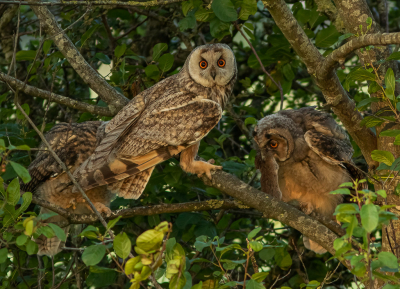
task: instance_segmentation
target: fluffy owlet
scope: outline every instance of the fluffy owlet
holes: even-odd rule
[[[139,94],[114,117],[105,127],[105,135],[93,153],[74,174],[79,181],[82,187],[86,190],[105,185],[123,197],[136,199],[141,195],[155,166],[177,154],[181,153],[180,165],[184,171],[196,174],[205,174],[211,178],[211,171],[220,168],[209,163],[194,160],[201,140],[220,120],[224,106],[233,89],[237,73],[235,57],[231,49],[225,44],[210,44],[195,48],[188,57],[183,67],[179,73],[167,78]]]
[[[353,178],[358,178],[352,159],[353,150],[347,134],[334,120],[330,115],[316,110],[312,107],[300,108],[302,109],[282,111],[264,118],[259,121],[254,132],[254,138],[260,148],[256,157],[256,166],[261,172],[261,185],[263,191],[286,202],[297,201],[306,213],[316,212],[331,218],[337,205],[342,202],[342,196],[329,194],[330,192],[336,190],[343,182],[351,182]],[[327,252],[323,247],[304,236],[304,243],[307,248],[319,253]]]

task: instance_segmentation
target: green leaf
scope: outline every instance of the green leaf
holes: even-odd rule
[[[158,77],[160,72],[159,71],[158,67],[157,66],[152,64],[153,65],[148,65],[145,69],[145,71],[146,75],[150,78],[156,78]]]
[[[365,110],[366,106],[367,106],[371,103],[375,102],[379,102],[380,100],[378,98],[372,97],[371,98],[367,98],[362,100],[357,104],[357,108],[360,110],[358,111]]]
[[[260,283],[253,279],[251,279],[246,281],[246,289],[265,289],[265,287]]]
[[[141,249],[147,252],[152,251],[150,250],[155,250],[159,249],[162,243],[164,236],[165,235],[161,232],[153,229],[146,231],[139,236],[136,241],[136,245]]]
[[[169,285],[169,289],[182,289],[186,283],[186,278],[183,273],[178,280],[179,274],[175,274],[171,279]]]
[[[28,116],[30,113],[30,108],[28,104],[26,103],[25,103],[21,105],[21,107]],[[16,111],[16,114],[17,118],[22,120],[26,118],[25,117],[18,108]]]
[[[384,190],[379,190],[375,193],[377,194],[384,198],[388,197],[387,196],[386,191]]]
[[[128,257],[132,247],[131,242],[129,238],[125,232],[122,232],[122,233],[115,236],[113,243],[116,254],[123,259],[125,259]]]
[[[94,25],[91,27],[82,35],[81,40],[81,45],[82,47],[85,43],[92,35],[100,26],[101,25]]]
[[[387,61],[392,60],[400,60],[400,51],[398,51],[393,53],[386,59]]]
[[[334,25],[331,25],[327,28],[323,29],[319,31],[316,37],[315,42],[316,46],[325,48],[331,46],[337,42],[340,35],[340,34],[336,29]]]
[[[341,194],[350,195],[350,191],[349,189],[345,189],[342,188],[338,189],[334,191],[330,192],[330,194]]]
[[[180,29],[180,31],[184,31],[188,29],[194,29],[196,26],[196,22],[195,11],[193,10],[191,11],[190,11],[188,15],[184,18],[180,20],[178,24]]]
[[[119,220],[120,220],[121,216],[118,216],[118,217],[109,221],[107,225],[107,230],[108,230],[114,227]]]
[[[378,259],[382,264],[382,265],[391,269],[396,269],[399,267],[397,259],[391,252],[380,252],[378,255]]]
[[[379,218],[378,210],[374,204],[366,204],[368,205],[363,205],[360,212],[362,226],[366,231],[371,232],[376,228],[378,224]]]
[[[66,241],[66,235],[64,230],[57,225],[52,223],[48,223],[48,225],[53,231],[58,238],[62,241]]]
[[[210,22],[215,16],[214,12],[210,9],[208,10],[202,7],[198,7],[200,8],[195,12],[195,17],[197,21],[204,22]]]
[[[375,81],[376,77],[375,74],[372,73],[362,68],[360,68],[355,70],[354,70],[349,73],[346,78],[346,80],[361,81]]]
[[[374,150],[371,154],[372,159],[376,161],[381,163],[385,163],[386,165],[391,166],[395,159],[392,153],[387,151],[378,150]]]
[[[277,263],[277,264],[281,269],[286,270],[291,267],[292,263],[292,259],[290,255],[285,249],[284,247],[277,247],[276,250],[274,258]]]
[[[235,8],[233,4],[230,0],[214,0],[211,5],[212,9],[217,17],[222,21],[227,22],[231,22],[237,20],[237,13]]]
[[[249,243],[252,249],[256,252],[258,252],[262,250],[263,248],[263,246],[261,242],[256,241],[253,241],[249,242]]]
[[[283,68],[283,73],[285,77],[288,81],[292,81],[295,77],[295,74],[294,74],[290,64],[286,64]]]
[[[375,81],[371,82],[371,83],[368,88],[368,93],[371,94],[372,94],[380,90],[381,88],[377,82]],[[376,99],[378,98],[374,98],[372,99]],[[378,102],[377,100],[376,102]]]
[[[251,279],[252,279],[260,283],[261,282],[269,275],[269,272],[258,272],[260,273],[256,273],[252,275]]]
[[[111,62],[110,58],[106,55],[102,53],[96,53],[95,56],[95,58],[99,59],[102,63],[107,65],[111,64]]]
[[[257,124],[257,120],[253,117],[249,117],[245,119],[245,125],[253,124]]]
[[[20,198],[20,186],[19,182],[17,178],[14,178],[8,186],[6,191],[7,201],[8,204],[15,206],[18,202]]]
[[[82,255],[82,260],[86,265],[87,266],[93,266],[98,264],[103,258],[106,252],[106,248],[104,245],[100,244],[98,245],[93,245],[86,248]]]
[[[8,250],[7,248],[4,248],[0,249],[0,264],[4,263],[4,261],[5,263],[8,257]]]
[[[123,56],[127,48],[126,44],[124,44],[117,46],[115,49],[114,54],[116,58],[121,58],[119,57]]]
[[[259,227],[254,229],[249,233],[247,238],[250,240],[254,238],[261,230],[263,228]]]
[[[162,73],[169,71],[172,68],[174,60],[174,56],[169,53],[167,53],[165,54],[159,58],[159,65],[158,65]]]
[[[394,73],[392,69],[390,68],[389,68],[386,73],[385,78],[385,84],[386,86],[385,93],[388,98],[393,100],[394,99],[395,81]]]
[[[216,17],[210,21],[210,32],[212,36],[218,39],[222,39],[224,36],[229,35],[230,35],[230,28],[231,24],[223,21]]]
[[[270,247],[271,248],[264,248],[264,249],[260,251],[259,256],[262,260],[267,261],[272,260],[270,259],[274,258],[275,254],[275,249]]]
[[[20,235],[16,238],[16,243],[18,246],[22,246],[27,242],[28,238],[28,236],[24,234]]]
[[[126,275],[132,274],[134,272],[135,266],[135,265],[141,261],[141,256],[137,256],[135,257],[130,259],[126,262],[124,270]]]
[[[243,0],[241,4],[241,8],[239,12],[239,18],[242,20],[247,20],[250,15],[254,15],[257,11],[257,1],[255,0]]]
[[[153,48],[153,58],[152,56],[153,61],[157,61],[160,57],[162,52],[167,50],[168,49],[168,45],[165,43],[157,43]]]
[[[26,245],[26,250],[29,255],[32,255],[37,254],[38,250],[38,246],[36,242],[32,240],[29,240]]]
[[[42,48],[45,55],[49,52],[50,49],[53,42],[53,40],[46,40],[45,42],[44,40],[43,47],[44,48]]]
[[[396,137],[396,136],[400,134],[400,130],[384,130],[386,131],[382,131],[380,134],[380,136]]]
[[[31,177],[27,169],[21,165],[15,162],[11,161],[10,162],[10,163],[13,168],[17,174],[22,180],[25,184],[31,181]]]
[[[382,289],[400,289],[400,285],[394,285],[389,284],[385,285]]]
[[[36,55],[36,50],[21,50],[16,53],[16,61],[34,60]]]

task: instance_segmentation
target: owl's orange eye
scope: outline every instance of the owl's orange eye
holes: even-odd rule
[[[207,61],[203,60],[202,61],[201,60],[199,64],[200,68],[204,69],[207,68],[208,64]]]
[[[269,144],[271,148],[275,149],[276,148],[278,147],[278,142],[274,140],[271,140]]]
[[[223,61],[222,57],[221,59],[219,59],[217,63],[219,67],[224,67],[226,63],[224,59]]]

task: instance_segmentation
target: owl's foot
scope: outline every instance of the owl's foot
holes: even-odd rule
[[[94,203],[94,205],[97,211],[101,213],[101,214],[105,214],[108,218],[111,214],[111,212],[110,208],[109,208],[105,205],[99,202],[95,202],[97,203]]]
[[[313,212],[314,209],[312,205],[308,203],[301,203],[300,206],[300,210],[304,212],[304,214],[309,215]]]
[[[182,165],[183,170],[190,173],[195,174],[197,174],[199,177],[204,174],[210,179],[212,178],[211,175],[211,171],[219,170],[222,169],[222,166],[216,166],[212,165],[212,163],[216,162],[212,159],[207,162],[199,161],[194,161],[192,162],[188,165]]]

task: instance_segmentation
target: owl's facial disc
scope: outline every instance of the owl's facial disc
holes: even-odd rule
[[[267,132],[265,135],[264,146],[263,148],[268,151],[272,153],[277,160],[281,161],[285,161],[290,157],[290,153],[288,140],[284,135],[278,134],[272,134]]]
[[[206,45],[196,48],[190,57],[188,65],[189,67],[189,73],[194,81],[206,87],[223,86],[227,85],[234,75],[236,70],[236,65],[235,58],[231,50],[228,46],[221,44],[216,45]]]

